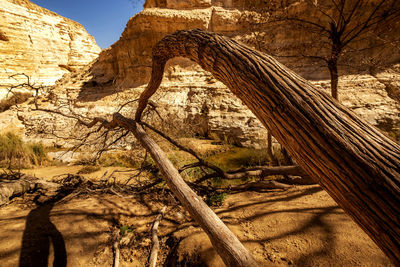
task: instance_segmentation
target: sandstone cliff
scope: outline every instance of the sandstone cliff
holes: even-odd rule
[[[146,83],[149,79],[151,60],[151,49],[155,43],[167,34],[184,29],[199,28],[223,34],[278,56],[280,61],[306,78],[315,80],[328,79],[329,75],[326,66],[319,61],[308,57],[298,57],[308,49],[306,54],[314,55],[321,48],[313,46],[314,37],[304,30],[293,31],[287,21],[272,24],[264,23],[269,20],[262,14],[257,12],[265,3],[258,7],[262,1],[230,0],[147,0],[144,5],[145,9],[130,19],[119,41],[114,44],[111,48],[102,52],[92,72],[96,74],[96,80],[102,83],[113,81],[117,85],[124,87],[131,87]],[[358,73],[358,69],[353,66],[347,67],[348,61],[355,60],[360,61],[361,57],[374,57],[378,56],[385,59],[386,63],[400,63],[400,49],[382,49],[378,39],[364,41],[370,43],[368,49],[356,42],[352,44],[352,51],[362,47],[362,51],[345,54],[347,60],[340,68],[342,74]],[[293,12],[300,13],[304,16],[315,16],[314,11],[304,3],[308,1],[293,0]],[[393,25],[392,34],[400,33],[400,20]],[[276,4],[281,1],[273,0],[268,5]],[[175,61],[178,65],[183,63]],[[366,16],[370,13],[366,12]]]
[[[0,89],[10,85],[25,82],[21,76],[18,80],[10,79],[9,76],[18,73],[24,73],[30,77],[33,83],[46,85],[53,85],[55,81],[62,77],[64,74],[87,64],[97,57],[101,50],[97,45],[93,37],[87,33],[83,26],[78,23],[38,6],[27,0],[2,0],[0,3]]]
[[[154,44],[165,35],[181,29],[200,28],[225,34],[233,38],[251,43],[251,35],[247,26],[240,21],[246,11],[246,1],[232,1],[188,0],[184,1],[164,0],[147,0],[144,10],[130,19],[120,39],[108,49],[102,51],[96,61],[82,71],[75,71],[59,81],[55,88],[58,94],[65,94],[74,99],[84,114],[92,115],[107,114],[117,110],[117,106],[127,100],[138,96],[148,81],[151,68],[151,50]],[[199,135],[217,137],[243,146],[265,146],[266,131],[248,109],[222,84],[218,82],[209,74],[186,59],[175,59],[169,62],[163,82],[157,94],[153,97],[161,114],[174,124],[185,125]],[[390,131],[400,131],[400,116],[398,104],[387,96],[384,85],[371,75],[346,75],[341,78],[339,85],[339,95],[342,102],[371,123]],[[269,33],[271,41],[277,47],[284,47],[296,51],[296,36],[291,36],[273,28]],[[326,77],[304,62],[297,60],[285,62],[307,78],[319,76]],[[30,123],[27,128],[30,133],[34,133],[36,125],[45,119],[41,116],[20,112],[20,119],[38,123]],[[323,79],[313,81],[322,89],[328,92],[329,82]],[[69,124],[57,122],[61,128]]]
[[[78,100],[83,102],[102,99],[117,92],[130,92],[137,96],[149,79],[151,67],[151,50],[154,44],[165,35],[181,29],[198,28],[214,31],[251,44],[251,33],[248,28],[248,24],[242,22],[243,16],[249,12],[246,8],[249,1],[234,1],[188,0],[184,1],[164,0],[147,0],[143,11],[130,19],[119,41],[101,53],[98,59],[84,76],[83,80],[76,79],[75,83],[61,81],[60,86],[74,88],[79,91]],[[256,145],[264,142],[266,132],[258,121],[247,108],[220,83],[199,67],[184,59],[173,59],[169,64],[159,93],[155,98],[165,114],[174,114],[179,119],[191,125],[201,135],[215,135],[241,145]],[[384,85],[370,75],[356,76],[346,75],[341,79],[339,92],[341,101],[371,123],[391,130],[400,128],[399,109],[397,104],[387,96]],[[318,77],[323,78],[314,81],[324,90],[329,91],[326,73],[316,70],[314,65],[298,59],[289,59],[284,62],[307,78]],[[286,48],[293,53],[301,49],[297,46],[299,37],[284,33],[283,28],[270,29],[266,34],[276,49]],[[97,97],[92,96],[95,92]]]

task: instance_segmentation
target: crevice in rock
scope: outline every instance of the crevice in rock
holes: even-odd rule
[[[213,28],[214,28],[213,25],[213,18],[215,14],[215,9],[213,6],[211,9],[211,13],[208,24],[207,30],[210,31],[214,31]]]
[[[58,66],[63,69],[68,70],[66,71],[72,72],[73,70],[70,66],[63,64],[59,64]]]
[[[0,41],[9,41],[9,39],[5,34],[4,32],[0,31]]]

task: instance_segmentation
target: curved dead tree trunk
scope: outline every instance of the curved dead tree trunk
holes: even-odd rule
[[[396,265],[400,263],[400,145],[389,139],[376,129],[359,118],[349,110],[268,55],[261,53],[228,38],[200,30],[178,31],[162,39],[153,49],[153,65],[151,81],[141,96],[135,120],[139,120],[149,98],[157,89],[161,82],[165,64],[171,58],[181,56],[188,58],[197,63],[229,87],[232,92],[242,100],[281,144],[286,148],[303,170],[322,186],[339,204],[369,235]]]

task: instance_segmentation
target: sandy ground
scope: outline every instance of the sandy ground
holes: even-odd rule
[[[0,208],[0,266],[52,266],[54,261],[56,266],[112,266],[113,258],[111,232],[122,227],[129,229],[122,239],[120,266],[145,266],[151,248],[150,231],[153,222],[162,205],[158,194],[146,194],[121,197],[116,195],[104,194],[91,194],[60,201],[52,205],[38,207],[28,201],[30,196],[23,198],[15,198],[11,204]],[[229,195],[221,207],[215,209],[218,215],[249,249],[261,266],[392,266],[387,258],[370,239],[336,204],[319,186],[302,186],[285,191],[255,192],[246,192]],[[158,266],[196,266],[224,266],[221,260],[212,247],[206,235],[197,225],[190,221],[187,213],[174,203],[174,198],[167,195],[168,210],[159,228],[161,247]]]
[[[56,166],[38,167],[34,169],[24,169],[20,171],[33,176],[39,177],[42,179],[51,180],[56,179],[61,176],[67,174],[78,174],[80,170],[81,170],[86,166],[82,165],[73,165],[69,166]],[[102,167],[97,171],[86,174],[80,174],[87,179],[94,181],[98,180],[106,173],[107,176],[110,176],[114,172],[112,176],[116,178],[116,181],[122,183],[126,181],[132,173],[133,175],[137,171],[124,167]],[[121,170],[123,172],[117,172]],[[126,171],[133,170],[130,172]],[[109,178],[112,179],[112,177]]]

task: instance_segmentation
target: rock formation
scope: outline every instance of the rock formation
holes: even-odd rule
[[[149,0],[144,4],[145,9],[130,19],[119,41],[101,53],[98,59],[84,76],[84,84],[78,79],[73,86],[70,81],[60,81],[60,88],[74,88],[79,91],[78,100],[83,102],[93,100],[93,92],[98,93],[98,100],[119,91],[141,92],[149,79],[151,60],[151,50],[154,44],[165,35],[180,29],[199,28],[217,32],[251,44],[252,40],[247,24],[243,22],[243,16],[249,12],[246,8],[250,4],[245,1],[235,1],[187,0],[183,1],[165,0]],[[189,124],[200,135],[217,137],[243,146],[258,146],[264,143],[266,132],[256,118],[225,87],[211,76],[189,61],[182,59],[174,59],[169,65],[156,101],[164,114],[172,114],[177,118]],[[398,105],[388,97],[383,85],[370,75],[359,76],[348,75],[341,78],[339,92],[341,101],[374,125],[385,126],[387,130],[395,130],[400,128],[399,109]],[[307,78],[324,78],[315,81],[324,90],[328,90],[327,73],[320,68],[317,72],[314,65],[306,61],[286,59],[286,63]],[[272,28],[267,34],[276,50],[286,48],[293,53],[299,49],[296,45],[298,36],[293,36]]]
[[[165,35],[182,29],[199,28],[221,33],[252,45],[252,34],[247,24],[243,22],[244,15],[248,13],[249,1],[215,0],[187,0],[183,1],[167,0],[147,0],[142,11],[130,19],[120,39],[109,48],[102,51],[96,61],[81,71],[73,71],[58,82],[54,89],[58,95],[65,94],[75,99],[85,115],[103,114],[115,111],[117,106],[127,100],[137,97],[148,81],[151,68],[151,50],[154,44]],[[250,111],[220,83],[198,66],[187,60],[176,59],[169,62],[163,82],[154,99],[161,114],[177,125],[190,125],[190,129],[199,135],[217,138],[240,145],[259,147],[265,145],[266,131]],[[385,90],[385,86],[371,75],[347,75],[342,77],[339,83],[339,97],[341,102],[352,109],[371,123],[389,131],[400,131],[400,107],[395,101],[389,98]],[[306,78],[318,78],[315,82],[323,90],[328,90],[329,84],[328,77],[322,69],[316,70],[314,65],[306,61],[287,59],[283,59],[288,66],[295,69]],[[271,29],[266,33],[276,49],[286,49],[295,53],[298,36],[292,36],[279,29]],[[43,115],[20,112],[18,117],[25,121],[38,121],[27,126],[29,133],[35,132],[35,125],[39,125]],[[66,123],[57,122],[62,125]]]
[[[86,65],[96,58],[101,50],[97,45],[93,37],[87,33],[83,26],[75,22],[34,4],[27,0],[2,0],[0,3],[0,90],[5,88],[10,85],[26,82],[25,78],[21,76],[17,77],[17,80],[11,79],[8,76],[19,73],[24,73],[30,77],[33,83],[45,85],[51,85],[65,74],[82,66]],[[0,92],[0,99],[3,96],[4,90]]]

